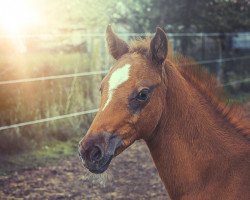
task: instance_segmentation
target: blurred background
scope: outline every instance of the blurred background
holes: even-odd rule
[[[100,96],[99,91],[100,82],[113,62],[106,50],[104,33],[107,25],[111,23],[120,37],[127,41],[140,37],[150,36],[154,33],[156,26],[162,27],[167,33],[175,52],[180,52],[187,56],[191,57],[214,73],[224,86],[231,100],[245,104],[250,101],[250,2],[246,0],[156,0],[70,0],[0,0],[0,175],[8,174],[23,168],[43,165],[74,154],[79,140],[85,133],[97,109]]]

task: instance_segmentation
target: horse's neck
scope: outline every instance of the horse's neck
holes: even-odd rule
[[[242,155],[242,149],[237,147],[247,145],[241,142],[242,138],[238,138],[236,132],[231,125],[223,121],[224,119],[218,115],[215,110],[211,110],[211,108],[198,92],[190,86],[190,84],[183,79],[176,69],[172,68],[168,73],[169,78],[168,83],[166,106],[161,122],[153,138],[147,143],[159,173],[169,193],[172,197],[177,199],[186,194],[195,190],[200,190],[204,192],[205,188],[209,190],[214,190],[207,185],[213,182],[214,187],[219,187],[220,184],[225,184],[221,178],[226,170],[239,161],[236,159]]]

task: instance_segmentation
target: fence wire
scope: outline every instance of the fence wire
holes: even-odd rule
[[[0,85],[15,84],[19,83],[23,83],[39,81],[53,80],[60,79],[68,78],[81,77],[95,75],[99,75],[108,73],[109,70],[104,70],[100,71],[95,71],[78,73],[61,75],[50,76],[42,77],[31,78],[12,80],[0,81]],[[198,65],[215,63],[222,62],[226,62],[240,60],[245,60],[250,59],[250,55],[246,55],[248,56],[235,57],[231,58],[224,58],[220,59],[210,60],[199,61],[194,64],[196,64]]]
[[[52,117],[36,120],[26,122],[10,125],[0,127],[0,131],[6,130],[9,129],[17,128],[25,126],[37,124],[42,123],[53,121],[61,119],[69,118],[83,115],[96,113],[99,110],[97,109],[93,109],[91,110],[84,111],[80,112],[77,112],[69,114],[63,115]]]
[[[23,83],[39,81],[53,80],[60,79],[71,78],[80,77],[96,75],[106,74],[108,71],[109,70],[104,70],[102,71],[96,71],[86,72],[70,74],[60,75],[50,76],[42,77],[32,78],[22,79],[12,80],[4,81],[0,81],[0,85],[15,84],[19,83]]]
[[[201,33],[197,32],[199,33],[168,33],[166,34],[170,37],[201,37],[205,36],[206,37],[210,37],[227,36],[236,36],[240,34],[238,33]],[[46,34],[18,34],[14,35],[15,38],[44,38],[59,37],[63,37],[67,36],[72,37],[72,34],[68,33],[70,34],[48,34],[44,33]],[[156,33],[117,33],[117,35],[127,37],[139,37],[152,36]],[[79,36],[84,37],[105,37],[105,34],[103,33],[88,33],[90,34],[83,33],[79,33]],[[0,38],[13,38],[13,36],[12,36],[2,34],[1,33]],[[246,35],[249,35],[250,33],[248,32],[242,34]]]
[[[250,82],[250,77],[242,80],[238,80],[229,82],[222,85],[220,86],[223,87],[224,87],[237,84],[246,82]]]

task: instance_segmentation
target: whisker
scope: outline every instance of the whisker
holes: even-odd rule
[[[101,174],[96,174],[92,173],[89,171],[84,167],[83,170],[83,176],[80,177],[80,179],[83,183],[90,182],[92,184],[99,185],[97,186],[105,187],[111,182],[113,178],[113,174],[112,174],[111,170],[108,169],[108,170]]]

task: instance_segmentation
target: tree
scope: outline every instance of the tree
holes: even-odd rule
[[[118,17],[110,19],[114,22],[130,26],[132,31],[139,32],[152,32],[157,25],[167,29],[171,32],[184,32],[188,31],[205,32],[223,32],[246,31],[250,31],[250,2],[247,0],[202,0],[198,1],[192,0],[139,0],[135,1],[131,0],[119,1],[116,8],[118,13],[122,6],[126,11],[121,12]]]

